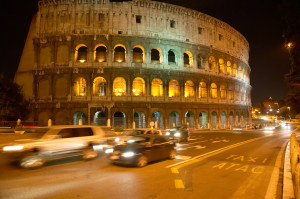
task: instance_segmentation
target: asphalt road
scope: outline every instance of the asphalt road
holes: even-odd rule
[[[282,182],[282,156],[290,135],[290,130],[284,129],[278,129],[273,132],[255,131],[201,131],[193,132],[190,142],[177,145],[177,156],[175,160],[165,160],[149,164],[143,168],[126,167],[110,164],[105,155],[90,161],[82,161],[80,157],[71,158],[47,163],[44,167],[33,170],[24,170],[13,165],[10,160],[0,154],[0,198],[10,199],[69,198],[126,199],[133,199],[202,198],[207,199],[234,198],[252,199],[269,198],[280,198]],[[11,141],[16,139],[14,135],[0,134],[0,143]],[[25,135],[28,137],[16,136],[23,139],[28,138],[32,135]]]

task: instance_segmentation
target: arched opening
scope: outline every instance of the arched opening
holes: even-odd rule
[[[135,112],[134,115],[135,128],[146,128],[146,123],[145,114],[143,112],[137,111],[139,112]]]
[[[154,113],[153,111],[152,117],[152,121],[155,122],[155,128],[164,129],[163,120],[163,116],[160,112],[156,111]]]
[[[233,66],[233,76],[235,76],[236,78],[237,74],[237,65],[235,63]]]
[[[154,64],[158,64],[162,62],[161,50],[158,48],[152,48],[151,51],[151,63]]]
[[[228,98],[229,100],[233,100],[233,90],[231,86],[230,85],[228,92]]]
[[[74,96],[86,96],[86,80],[84,78],[80,77],[79,77],[75,79],[73,89]]]
[[[216,64],[215,58],[212,56],[210,56],[208,62],[209,60],[209,66],[210,70],[215,70]]]
[[[123,112],[117,111],[119,112],[115,112],[113,115],[113,127],[121,127],[126,128],[126,116]]]
[[[113,84],[113,92],[114,96],[124,96],[126,93],[126,82],[124,78],[122,77],[118,77],[114,79]]]
[[[242,72],[243,74],[243,80],[245,80],[245,69],[241,70],[244,72]]]
[[[156,78],[152,80],[151,87],[151,95],[154,97],[163,97],[163,84],[162,80],[161,80],[157,78]]]
[[[169,118],[169,128],[173,128],[177,126],[180,126],[180,118],[178,112],[174,111],[170,113]]]
[[[211,129],[216,129],[217,128],[218,120],[217,114],[214,110],[211,114]]]
[[[205,82],[200,82],[199,87],[199,98],[207,98],[207,86]]]
[[[231,75],[232,73],[231,62],[229,61],[227,61],[227,75]]]
[[[179,84],[177,80],[171,80],[169,83],[169,97],[179,97],[180,95],[180,91]]]
[[[219,72],[221,73],[225,73],[225,63],[223,59],[219,59]]]
[[[242,76],[242,68],[240,66],[238,69],[238,76],[241,80]]]
[[[106,96],[106,84],[107,86],[106,80],[102,77],[98,77],[94,79],[93,84],[93,96]]]
[[[185,84],[185,97],[187,98],[191,98],[195,96],[195,94],[194,83],[191,81],[187,81]]]
[[[169,50],[168,53],[168,62],[169,64],[173,64],[176,63],[176,59],[175,54],[172,50]]]
[[[193,54],[191,52],[187,51],[185,51],[184,54],[184,63],[185,67],[189,67],[193,66]]]
[[[248,101],[247,92],[245,89],[244,94],[244,101],[247,102]]]
[[[127,61],[126,60],[126,50],[125,46],[121,45],[117,45],[116,47],[115,45],[114,52],[114,62],[119,62],[119,63]]]
[[[194,113],[190,111],[188,111],[187,113],[186,111],[185,118],[185,123],[187,126],[187,128],[195,128],[194,119]]]
[[[144,96],[145,94],[145,82],[143,78],[139,77],[138,77],[133,80],[132,91],[134,96]]]
[[[239,121],[240,117],[239,119],[239,113],[237,111],[235,119],[235,126],[239,127],[240,125]]]
[[[237,86],[235,89],[235,101],[238,101],[239,99],[239,88]]]
[[[107,119],[105,113],[101,111],[99,111],[95,113],[94,116],[93,120],[93,124],[97,126],[106,126],[107,124]]]
[[[245,126],[244,115],[242,113],[240,119],[241,127],[244,127]]]
[[[82,44],[81,44],[77,46],[75,50],[75,61],[80,63],[84,63],[87,62],[87,57],[88,51],[87,46],[86,46]]]
[[[220,95],[221,99],[226,99],[226,93],[227,95],[226,90],[226,86],[225,85],[221,85],[220,88]]]
[[[231,129],[234,125],[234,121],[233,114],[232,110],[229,115],[229,123]]]
[[[82,112],[76,112],[73,116],[73,124],[75,125],[79,125],[79,121],[81,118],[82,124],[82,125],[86,125],[86,115]]]
[[[221,114],[221,128],[227,128],[226,114],[227,113],[223,112]]]
[[[217,99],[218,97],[217,85],[214,83],[212,83],[211,86],[211,98],[213,99]]]
[[[207,128],[207,113],[203,111],[199,114],[199,124],[201,129],[206,128]]]
[[[144,49],[141,47],[137,47],[139,46],[133,48],[133,62],[138,63],[143,63],[144,61]]]
[[[102,44],[97,46],[96,47],[94,53],[94,61],[97,62],[106,62],[107,60],[107,48],[103,45]]]

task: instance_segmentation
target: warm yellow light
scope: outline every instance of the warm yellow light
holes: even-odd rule
[[[291,42],[290,41],[287,45],[288,48],[293,48],[294,46],[295,45]]]
[[[86,60],[79,60],[80,63],[82,63],[86,62]]]

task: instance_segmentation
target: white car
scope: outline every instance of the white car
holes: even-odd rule
[[[64,158],[74,156],[82,155],[83,159],[87,159],[86,160],[95,158],[102,149],[102,144],[106,142],[105,135],[103,131],[100,127],[94,126],[52,126],[40,139],[32,140],[24,140],[20,142],[16,142],[10,145],[3,146],[1,149],[3,153],[10,155],[14,155],[17,157],[21,167],[26,168],[34,168],[42,166],[46,162],[51,160]]]

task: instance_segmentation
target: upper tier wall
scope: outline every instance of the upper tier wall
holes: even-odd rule
[[[110,2],[107,0],[40,0],[37,18],[37,23],[36,36],[41,38],[45,36],[81,34],[90,35],[98,35],[119,34],[136,36],[153,37],[160,39],[171,39],[183,42],[205,45],[223,52],[235,57],[241,60],[245,63],[249,64],[249,45],[246,39],[236,30],[227,24],[217,19],[197,11],[174,5],[148,0],[135,0],[127,2]]]

